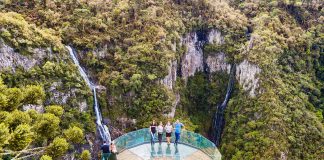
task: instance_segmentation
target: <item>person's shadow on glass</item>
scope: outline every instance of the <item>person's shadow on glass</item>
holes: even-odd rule
[[[170,144],[167,144],[166,153],[166,157],[171,157],[171,151]]]
[[[156,154],[155,148],[154,145],[151,145],[151,158],[155,158]]]
[[[175,149],[174,156],[175,160],[180,160],[180,155],[178,147],[178,145],[175,145]]]
[[[159,157],[163,157],[162,145],[159,144],[158,149],[157,156]]]

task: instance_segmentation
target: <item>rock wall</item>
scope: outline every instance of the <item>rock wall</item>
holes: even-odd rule
[[[77,89],[73,89],[73,88],[67,92],[63,92],[59,89],[63,87],[63,83],[59,81],[60,82],[53,82],[51,86],[47,89],[46,88],[46,92],[50,94],[50,97],[48,98],[46,103],[54,104],[58,104],[62,105],[67,104],[68,100],[71,98],[75,98],[77,97],[76,93]],[[79,101],[78,104],[79,109],[81,112],[86,111],[88,107],[87,106],[86,100],[82,100],[84,101]]]
[[[173,94],[175,98],[170,113],[165,116],[170,117],[174,117],[176,108],[180,100],[180,94],[173,90],[178,76],[177,69],[180,68],[181,70],[181,78],[187,81],[188,77],[194,76],[196,72],[206,70],[210,73],[217,72],[225,72],[229,74],[231,69],[231,65],[226,61],[226,54],[222,52],[216,53],[210,53],[204,60],[203,45],[207,43],[212,44],[224,44],[224,38],[219,30],[215,29],[211,29],[206,35],[207,42],[203,42],[198,40],[198,36],[196,32],[189,33],[180,39],[180,46],[185,46],[187,50],[181,58],[180,62],[176,60],[171,61],[169,66],[168,75],[161,80],[161,84],[165,85]],[[236,66],[236,78],[238,82],[246,92],[247,90],[252,98],[257,95],[257,89],[259,86],[259,80],[258,75],[262,70],[256,65],[252,64],[246,60],[237,65]],[[176,53],[176,44],[172,44],[172,48]],[[251,45],[247,46],[250,47]]]
[[[231,65],[230,64],[226,62],[226,57],[225,53],[221,52],[217,53],[211,53],[207,56],[205,64],[206,62],[208,69],[208,71],[211,73],[220,71],[223,72],[230,73],[230,69]],[[208,43],[211,44],[215,44],[219,45],[224,44],[224,38],[219,30],[215,29],[212,29],[208,34]]]
[[[208,39],[208,43],[213,44],[223,44],[224,42],[224,38],[219,30],[215,29],[211,29],[213,30],[209,31],[207,39]]]
[[[187,52],[182,56],[181,61],[181,76],[186,82],[189,76],[193,76],[197,71],[203,71],[203,52],[201,42],[198,41],[198,37],[196,32],[195,32],[187,34],[181,41],[181,45],[182,44],[187,47]]]
[[[50,49],[46,49],[36,48],[32,50],[32,52],[33,54],[26,56],[28,55],[22,55],[14,51],[14,49],[4,43],[2,39],[0,39],[0,71],[6,69],[4,68],[9,68],[14,72],[15,72],[15,68],[19,67],[23,67],[25,70],[29,70],[30,69],[34,66],[38,64],[46,57],[50,54],[51,54],[51,50]]]
[[[208,67],[208,70],[210,73],[220,71],[225,72],[229,74],[230,72],[231,65],[226,62],[226,55],[224,53],[220,52],[220,53],[209,55],[208,56],[206,60],[206,63]]]
[[[261,71],[261,69],[256,65],[252,64],[246,60],[245,60],[238,65],[237,64],[236,71],[236,78],[245,91],[249,91],[249,95],[252,97],[256,96],[257,95],[257,91],[256,91],[259,86],[259,80],[258,75]]]
[[[168,74],[165,78],[161,80],[161,84],[164,84],[168,89],[172,90],[175,85],[176,80],[177,76],[177,62],[175,59],[174,61],[170,61],[170,64],[168,70]]]
[[[27,71],[33,67],[41,64],[47,59],[53,57],[52,52],[50,48],[36,48],[32,49],[32,53],[28,55],[23,55],[17,52],[11,47],[5,43],[1,38],[0,40],[0,71],[3,71],[5,69],[10,69],[14,73],[17,67],[21,67]],[[60,91],[63,85],[62,82],[54,82],[49,88],[45,88],[45,92],[50,94],[49,98],[46,100],[45,104],[59,104],[63,105],[67,103],[68,99],[76,97],[76,89],[72,89],[68,92],[64,92]],[[25,105],[22,110],[34,109],[39,112],[43,112],[43,106],[39,105]],[[85,100],[78,103],[80,111],[85,111],[87,108],[87,104]]]
[[[204,64],[206,63],[208,68],[211,72],[220,71],[225,71],[229,72],[230,66],[225,60],[225,53],[217,53],[209,55],[205,61],[204,59],[203,46],[205,43],[218,44],[224,44],[224,39],[220,31],[215,29],[211,29],[206,35],[207,37],[201,39],[207,39],[207,41],[199,41],[198,36],[196,32],[192,32],[187,34],[181,38],[179,46],[185,46],[186,50],[185,54],[181,58],[180,63],[177,62],[177,60],[170,61],[169,71],[167,76],[160,82],[172,90],[172,88],[176,80],[176,76],[178,75],[177,70],[178,66],[181,70],[181,78],[187,81],[188,77],[194,76],[196,72],[204,70]],[[176,44],[172,44],[172,50],[176,52]]]

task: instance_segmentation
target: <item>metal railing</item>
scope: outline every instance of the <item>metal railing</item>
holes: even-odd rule
[[[184,130],[181,133],[181,137],[179,143],[184,144],[197,149],[200,150],[213,159],[217,160],[221,160],[221,155],[214,143],[209,140],[201,135],[190,131]],[[142,129],[130,132],[119,137],[114,140],[116,146],[121,153],[123,150],[132,148],[146,143],[150,143],[151,141],[151,135],[148,128],[143,128],[145,129]],[[162,137],[163,137],[162,141],[166,142],[165,132],[164,132]],[[172,138],[173,141],[175,137],[173,132]]]

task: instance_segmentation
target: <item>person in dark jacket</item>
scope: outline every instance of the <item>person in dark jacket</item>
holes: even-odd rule
[[[155,122],[155,120],[153,120],[152,124],[150,126],[151,142],[151,144],[154,144],[155,135],[157,130],[157,126]]]
[[[110,155],[110,149],[109,144],[105,143],[107,142],[105,140],[104,143],[101,147],[102,153],[102,160],[108,160]]]

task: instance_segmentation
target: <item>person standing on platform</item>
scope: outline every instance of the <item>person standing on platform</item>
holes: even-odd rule
[[[183,124],[178,121],[180,120],[178,120],[174,123],[175,133],[175,145],[177,145],[180,139],[181,131],[184,126]]]
[[[102,153],[102,160],[108,160],[110,156],[110,149],[109,144],[105,143],[107,142],[105,140],[104,143],[101,147]]]
[[[156,143],[154,141],[156,132],[157,128],[156,130],[157,127],[155,121],[156,120],[153,120],[151,125],[150,126],[151,141],[151,145],[152,144]]]
[[[109,158],[109,160],[117,160],[117,154],[118,154],[116,146],[113,141],[112,143],[111,141],[110,150],[111,150],[111,154]]]
[[[158,136],[159,143],[161,146],[162,142],[162,137],[164,129],[163,127],[163,123],[161,121],[159,125],[157,128]]]
[[[173,128],[169,121],[168,121],[166,125],[165,126],[166,136],[167,144],[169,145],[171,142],[171,137]]]

